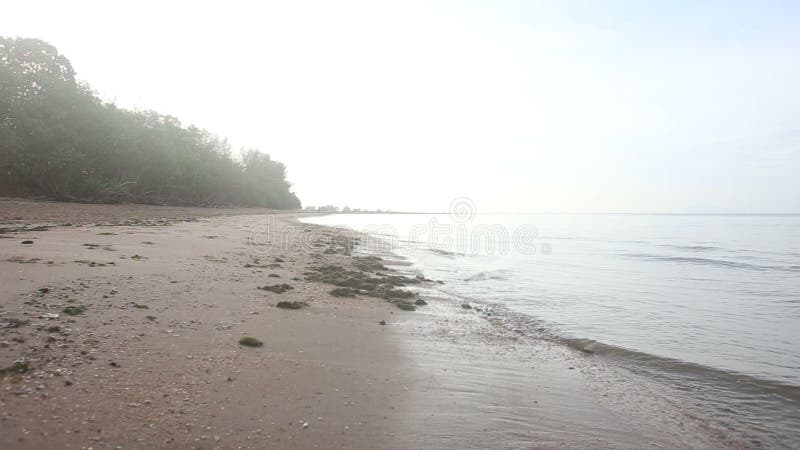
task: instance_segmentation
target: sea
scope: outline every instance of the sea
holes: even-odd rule
[[[343,228],[365,234],[358,252],[402,260],[421,275],[437,282],[426,289],[429,296],[452,300],[456,304],[486,305],[482,309],[511,329],[596,356],[661,384],[686,400],[695,413],[743,435],[749,446],[800,448],[800,215],[670,214],[467,214],[335,214],[302,218],[304,222]]]

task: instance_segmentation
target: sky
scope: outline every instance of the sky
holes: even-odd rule
[[[401,211],[443,211],[454,198],[469,197],[480,212],[800,212],[800,3],[764,1],[356,1],[203,2],[42,0],[4,4],[0,24],[0,35],[42,38],[71,60],[81,80],[88,82],[102,98],[128,108],[157,110],[227,138],[234,148],[258,148],[287,165],[289,179],[304,205],[334,205]]]

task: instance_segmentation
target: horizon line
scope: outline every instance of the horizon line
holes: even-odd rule
[[[576,215],[661,215],[706,216],[800,216],[800,212],[636,212],[614,211],[592,211],[588,212],[584,211],[529,211],[523,212],[511,211],[492,211],[488,212],[476,212],[475,215],[496,215],[529,214]],[[376,211],[362,211],[356,212],[350,211],[346,212],[338,211],[308,211],[308,213],[317,214],[424,214],[446,215],[451,213],[447,211],[403,211],[381,210],[380,212]]]

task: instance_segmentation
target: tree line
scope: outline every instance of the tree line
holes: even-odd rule
[[[228,142],[198,128],[184,125],[174,117],[151,111],[131,111],[103,101],[88,85],[77,81],[71,62],[48,43],[35,39],[0,37],[0,195],[45,196],[56,200],[106,203],[123,202],[157,204],[207,206],[256,206],[285,209],[300,209],[300,202],[286,179],[286,168],[283,164],[256,150],[244,151],[240,160],[234,159]]]

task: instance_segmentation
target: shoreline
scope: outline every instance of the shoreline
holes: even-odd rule
[[[599,448],[718,448],[723,442],[698,432],[696,424],[673,424],[671,416],[656,414],[662,405],[633,403],[625,391],[637,387],[623,381],[600,389],[598,373],[607,369],[562,346],[523,338],[499,329],[479,316],[433,299],[413,312],[403,311],[381,298],[331,296],[332,285],[307,279],[323,263],[355,269],[353,257],[328,250],[338,232],[320,226],[300,227],[293,213],[273,215],[282,231],[266,250],[253,247],[253,230],[264,224],[263,211],[222,211],[215,217],[203,216],[192,208],[167,208],[136,205],[81,205],[1,200],[0,221],[19,225],[49,222],[62,225],[40,231],[6,232],[0,240],[3,292],[0,314],[0,368],[13,367],[15,361],[26,364],[26,373],[6,373],[0,380],[0,444],[10,448],[195,448],[449,448],[590,447]],[[264,341],[261,348],[242,347],[236,342],[247,335]],[[279,301],[305,302],[309,306],[293,311],[274,307]],[[259,289],[283,284],[291,286],[282,293]],[[86,307],[74,317],[64,312],[68,306]]]
[[[706,424],[697,418],[687,420],[677,406],[663,403],[665,392],[645,378],[630,381],[631,374],[580,349],[538,336],[527,335],[497,319],[500,305],[443,294],[435,283],[410,286],[428,303],[396,325],[404,326],[406,332],[401,342],[417,365],[417,371],[430,378],[418,386],[412,402],[416,408],[435,410],[429,417],[414,419],[414,412],[406,417],[416,430],[425,430],[424,435],[447,436],[448,445],[437,445],[423,439],[414,443],[418,447],[446,448],[450,445],[478,448],[498,447],[507,448],[539,447],[596,448],[742,448],[747,446],[735,438],[705,428]],[[385,263],[403,276],[424,278],[426,274],[412,262],[376,243],[383,236],[371,235],[336,225],[322,225],[357,236],[369,244],[360,256],[381,257]],[[439,424],[430,418],[443,414],[458,417]],[[459,399],[449,404],[443,400],[451,396]],[[472,400],[466,402],[457,395],[465,395]]]
[[[541,320],[529,314],[515,311],[502,303],[487,302],[468,296],[460,296],[438,286],[419,289],[430,306],[440,305],[429,310],[437,321],[450,322],[449,328],[470,327],[472,332],[487,336],[499,346],[530,346],[532,354],[545,353],[559,347],[555,358],[573,362],[568,370],[576,369],[590,375],[584,382],[592,389],[603,391],[603,397],[613,396],[615,400],[599,399],[601,404],[620,416],[630,413],[647,416],[650,423],[663,423],[665,427],[659,427],[660,434],[669,436],[682,447],[719,448],[781,447],[795,441],[797,437],[793,430],[792,410],[796,407],[798,387],[695,364],[606,345],[596,341],[566,337],[543,327]],[[433,276],[441,271],[442,266],[417,267],[414,259],[383,250],[373,254],[386,258],[403,260],[400,270],[410,276]],[[464,314],[475,314],[477,322],[469,325],[459,324]],[[387,245],[366,246],[365,255]],[[374,242],[384,238],[381,234],[369,236]],[[472,305],[466,312],[461,308],[464,304]],[[445,330],[442,335],[453,334],[453,330]],[[641,403],[649,404],[646,409],[641,409]],[[764,428],[766,424],[775,429],[771,431]],[[331,223],[331,227],[348,227]],[[528,376],[523,369],[519,376]],[[492,367],[484,369],[490,374]],[[702,378],[700,372],[710,376]],[[522,355],[521,360],[531,357]]]

